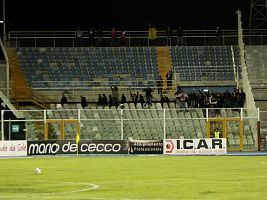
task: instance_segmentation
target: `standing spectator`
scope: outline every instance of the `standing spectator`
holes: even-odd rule
[[[122,92],[121,100],[121,104],[125,104],[127,101],[125,96]]]
[[[81,104],[82,108],[86,108],[84,107],[88,106],[88,104],[85,97],[83,96],[81,96]]]
[[[148,107],[152,106],[152,91],[153,93],[152,87],[151,89],[149,85],[148,87],[143,90],[145,93],[146,99],[146,103],[148,106]]]
[[[117,109],[119,105],[119,99],[115,97],[111,97],[113,98],[112,102],[113,100],[113,104],[115,107]]]
[[[62,107],[63,108],[65,104],[67,104],[68,101],[67,98],[63,92],[62,97],[60,102]]]
[[[170,101],[167,95],[165,94],[164,93],[164,98],[166,103],[167,103],[168,108],[170,108]]]
[[[98,94],[98,99],[96,108],[101,107],[99,106],[103,106],[103,100],[101,94]]]
[[[225,105],[226,108],[230,108],[231,106],[231,94],[228,89],[227,91],[226,89],[226,93],[225,91],[223,95],[224,99]]]
[[[214,132],[214,138],[221,138],[221,133],[217,127]]]
[[[160,98],[161,107],[164,108],[164,103],[167,103],[168,109],[170,106],[169,105],[170,101],[167,95],[165,93],[164,95],[162,94],[161,93]]]
[[[217,109],[218,108],[224,108],[225,106],[225,101],[223,96],[220,92],[218,95]]]
[[[205,108],[210,108],[209,94],[208,93],[204,93],[203,100],[203,104]]]
[[[109,99],[108,104],[110,110],[113,105],[114,107],[114,100],[111,95],[109,95]]]
[[[218,113],[216,109],[213,109],[217,107],[217,95],[216,93],[214,94],[210,94],[208,98],[209,98],[209,108],[210,106],[209,112],[209,116],[211,117],[215,117],[217,113]]]
[[[149,46],[155,46],[156,44],[157,34],[157,30],[155,26],[156,25],[153,25],[149,24],[148,39],[149,37]]]
[[[92,47],[95,45],[94,36],[95,38],[94,30],[92,26],[89,30],[89,46]]]
[[[134,104],[135,108],[137,108],[138,98],[138,90],[136,94],[132,94],[130,90],[130,95]]]
[[[187,99],[189,98],[187,94],[183,92],[179,94],[176,93],[176,99],[177,103],[179,106],[179,108],[184,109],[186,109],[187,108],[186,103]]]
[[[102,107],[104,110],[105,106],[109,105],[108,104],[108,100],[105,94],[102,94]]]
[[[166,75],[167,83],[167,90],[171,90],[172,88],[171,89],[172,85],[173,73],[172,69],[168,71]]]
[[[240,107],[243,108],[246,100],[246,95],[244,91],[242,90],[244,89],[241,89],[240,98],[241,101],[240,104],[241,102]]]
[[[126,36],[125,33],[126,35],[125,31],[121,31],[120,34],[120,46],[126,46]]]
[[[220,31],[221,33],[219,26],[216,27],[215,36],[215,45],[220,45],[220,33],[221,35]]]
[[[215,107],[216,109],[217,105],[217,100],[218,102],[217,98],[217,94],[215,94],[217,93],[213,94],[208,97],[209,99],[210,108],[211,107]]]
[[[164,94],[160,94],[160,103],[163,110],[164,107],[165,99],[163,95]]]
[[[170,75],[169,70],[166,75],[165,74],[166,80],[167,90],[169,90],[170,80]]]
[[[78,28],[75,33],[76,41],[76,46],[79,47],[83,46],[83,41],[82,43],[83,37],[83,31],[81,31],[79,27]]]
[[[183,39],[183,30],[180,26],[177,31],[177,46],[183,46],[183,42],[184,44]]]
[[[119,99],[118,86],[116,85],[114,86],[112,86],[110,87],[112,92],[112,100],[113,104],[117,109],[119,105]]]
[[[191,100],[191,107],[194,108],[199,108],[200,104],[199,106],[200,103],[199,102],[198,94],[197,94],[194,92],[193,92]]]
[[[178,94],[182,93],[182,88],[179,86],[177,86],[176,90],[176,94],[177,92]]]
[[[103,38],[102,34],[102,30],[100,27],[97,32],[97,46],[100,47],[102,46],[102,36]]]
[[[142,94],[140,94],[139,97],[139,101],[143,110],[144,107],[144,105],[145,101],[144,98]]]
[[[158,94],[162,94],[163,84],[163,80],[161,75],[160,74],[157,82],[158,92]]]
[[[238,89],[235,89],[233,93],[233,99],[234,97],[233,101],[234,105],[233,103],[234,107],[239,107],[240,105],[241,99],[241,95]]]
[[[167,35],[166,40],[166,46],[171,46],[172,42],[172,31],[170,27],[171,26],[168,26],[166,32],[166,37]]]
[[[119,99],[118,86],[116,85],[114,86],[110,86],[112,93],[112,97],[113,97],[118,100]]]
[[[117,36],[116,29],[114,26],[111,31],[111,45],[112,47],[116,46],[116,38]]]

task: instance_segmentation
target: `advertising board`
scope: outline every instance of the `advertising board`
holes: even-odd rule
[[[164,142],[164,154],[175,155],[222,155],[227,153],[227,149],[226,138],[205,138],[203,139],[166,139]]]
[[[75,140],[49,140],[47,141],[28,141],[28,145],[27,154],[30,155],[45,155],[68,154],[121,154],[128,154],[128,141],[124,140],[80,140],[78,144],[78,153],[77,150],[77,145]]]
[[[163,140],[130,140],[129,143],[129,154],[163,154]]]
[[[11,140],[9,141],[0,141],[0,157],[5,156],[27,156],[27,141],[25,140]]]

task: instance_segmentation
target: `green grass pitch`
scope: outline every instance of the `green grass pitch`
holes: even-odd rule
[[[147,200],[192,199],[215,200],[219,199],[228,200],[250,199],[254,200],[267,199],[267,156],[80,156],[77,157],[40,157],[0,159],[0,199],[74,199],[105,200]],[[35,174],[34,170],[37,167],[42,168],[42,174]]]

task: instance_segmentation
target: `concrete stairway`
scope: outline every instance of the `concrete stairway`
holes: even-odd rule
[[[171,58],[170,51],[169,47],[157,47],[156,51],[157,57],[157,62],[159,70],[159,75],[162,77],[163,81],[163,91],[164,93],[167,92],[167,88],[166,77],[167,72],[172,69],[172,63]],[[174,80],[173,79],[172,90],[167,93],[174,96],[175,90],[175,85],[176,85]],[[173,78],[174,79],[174,75]]]
[[[11,91],[11,99],[16,100],[31,100],[32,98],[32,93],[31,89],[28,85],[25,78],[20,65],[18,61],[18,59],[15,52],[13,48],[6,48],[7,53],[9,61],[10,71]]]

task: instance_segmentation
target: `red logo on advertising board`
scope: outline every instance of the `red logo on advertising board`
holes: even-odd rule
[[[173,140],[166,140],[166,153],[172,153],[173,149],[174,149],[174,145],[172,141]]]

